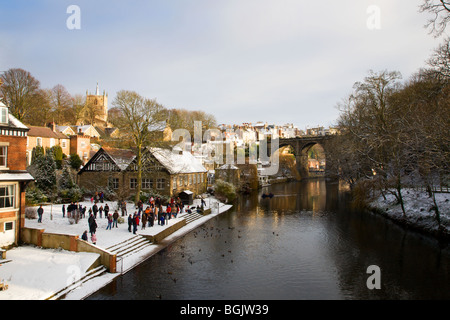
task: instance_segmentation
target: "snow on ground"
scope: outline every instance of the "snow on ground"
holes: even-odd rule
[[[14,262],[3,263],[0,267],[0,282],[6,281],[9,288],[4,291],[0,291],[0,300],[16,300],[20,299],[29,300],[36,300],[45,298],[50,296],[74,280],[74,277],[80,276],[87,271],[87,270],[98,257],[98,254],[90,253],[76,253],[63,250],[47,249],[40,249],[32,247],[24,246],[7,251],[7,259]]]
[[[406,223],[424,230],[433,232],[437,231],[438,227],[436,220],[435,210],[431,209],[434,207],[433,199],[429,197],[426,192],[413,189],[404,189],[402,193],[406,215]],[[385,194],[386,200],[380,195],[371,205],[388,216],[396,220],[399,220],[403,214],[400,204],[398,204],[393,194]],[[436,202],[440,213],[442,225],[448,234],[450,234],[450,193],[435,193]]]
[[[0,282],[6,283],[9,288],[0,292],[0,300],[32,300],[45,299],[84,275],[87,270],[97,258],[98,254],[92,253],[74,252],[58,249],[44,249],[31,246],[21,246],[7,251],[7,259],[12,261],[4,263],[0,262]],[[79,221],[78,224],[70,224],[68,218],[62,218],[62,204],[45,205],[42,223],[38,223],[36,219],[25,219],[25,227],[45,229],[46,232],[76,235],[81,236],[84,230],[88,230],[87,216]],[[106,230],[107,222],[103,214],[102,219],[97,215],[97,246],[104,249],[133,237],[133,233],[128,231],[127,217],[124,217],[124,222],[111,230]],[[168,242],[173,241],[199,226],[215,216],[229,209],[232,205],[225,205],[212,198],[206,199],[206,208],[212,208],[212,213],[189,224],[175,232],[166,238]],[[101,288],[119,274],[112,274],[108,273],[85,284],[68,295],[67,299],[81,299]],[[144,230],[139,226],[137,234],[155,235],[176,222],[181,220],[188,213],[181,213],[176,219],[172,218],[166,226],[155,225]],[[139,263],[150,254],[155,253],[163,248],[161,244],[154,244],[145,257],[140,255],[131,258],[130,264]],[[137,210],[132,203],[127,203],[127,213],[132,214]],[[103,205],[108,203],[111,214],[117,208],[116,203],[104,201]],[[93,204],[89,201],[82,201],[82,205],[87,207],[87,213]],[[200,200],[196,199],[193,206],[200,204]]]

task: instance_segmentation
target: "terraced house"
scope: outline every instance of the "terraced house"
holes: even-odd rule
[[[147,192],[153,192],[171,197],[176,196],[181,192],[187,190],[192,191],[196,195],[206,192],[207,182],[207,170],[191,153],[176,149],[172,150],[159,148],[144,148],[142,158],[142,191]],[[136,157],[135,153],[131,150],[102,147],[86,164],[78,173],[78,185],[92,191],[103,191],[108,189],[115,192],[121,198],[126,198],[134,194],[138,183]]]

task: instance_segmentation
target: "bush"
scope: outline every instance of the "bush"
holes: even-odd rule
[[[83,163],[81,159],[78,154],[74,153],[75,154],[71,154],[69,160],[70,166],[74,169],[78,171]]]
[[[214,193],[215,197],[219,199],[220,201],[231,202],[235,200],[237,195],[235,186],[232,184],[224,181],[220,179],[219,179],[215,181],[214,189]]]
[[[25,218],[28,219],[37,219],[37,211],[36,207],[26,207],[25,210]]]
[[[27,187],[26,192],[26,203],[29,204],[36,204],[43,203],[48,201],[48,197],[39,189],[36,187]]]

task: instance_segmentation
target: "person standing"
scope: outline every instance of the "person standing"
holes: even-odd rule
[[[96,203],[95,203],[92,208],[93,212],[95,218],[97,218],[98,207]]]
[[[128,216],[128,231],[131,232],[132,230],[131,231],[133,224],[133,218],[131,214],[129,215]]]
[[[97,225],[96,221],[93,215],[91,213],[91,217],[90,215],[88,222],[89,224],[89,228],[91,235],[91,236],[96,233]]]
[[[113,225],[112,227],[116,226],[114,227],[118,228],[118,224],[117,226],[119,215],[117,210],[116,209],[113,215]]]
[[[146,213],[144,212],[142,212],[142,229],[146,229],[145,228],[147,221],[148,217]]]
[[[109,230],[107,229],[111,230],[112,223],[113,219],[111,214],[110,213],[107,217],[108,221],[108,224],[106,230]]]
[[[63,219],[65,216],[65,210],[66,212],[65,204],[63,204],[62,209]]]
[[[42,222],[42,218],[44,210],[43,209],[41,204],[37,211],[38,215],[38,223],[41,223]]]
[[[100,220],[102,217],[102,213],[104,209],[103,206],[100,206],[99,210],[99,214]]]
[[[92,233],[91,240],[94,245],[96,245],[97,239],[95,232],[93,235]]]
[[[104,208],[105,216],[106,219],[108,217],[109,211],[109,207],[107,203],[106,204]]]
[[[136,234],[138,222],[137,218],[138,220],[138,218],[136,213],[134,213],[132,221],[133,225],[133,234]]]

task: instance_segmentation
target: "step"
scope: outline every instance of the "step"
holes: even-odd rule
[[[190,213],[192,214],[187,214],[183,216],[185,218],[186,222],[186,223],[190,223],[190,222],[194,221],[203,217],[203,215],[196,213]]]
[[[136,235],[122,242],[107,248],[107,250],[112,252],[116,254],[117,258],[123,258],[131,255],[132,254],[136,253],[149,246],[153,243],[146,238],[140,235]]]
[[[121,251],[120,254],[118,252],[117,257],[122,257],[122,258],[130,256],[130,255],[138,252],[152,245],[153,243],[147,240],[148,241],[141,242],[140,241],[139,246],[133,246],[128,248],[128,250]]]
[[[99,266],[90,270],[82,277],[73,283],[62,289],[57,292],[46,299],[47,300],[58,300],[64,298],[67,294],[81,286],[88,281],[93,279],[106,273],[107,269],[103,266]]]
[[[139,235],[136,235],[132,237],[119,243],[113,245],[107,248],[106,249],[106,250],[110,251],[114,251],[113,252],[121,248],[121,247],[125,247],[137,240],[141,238]]]

